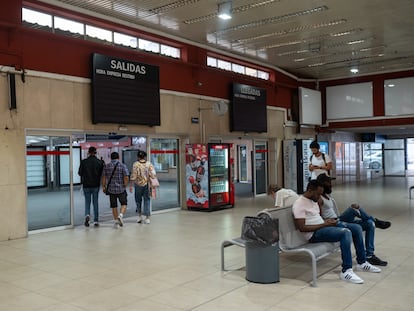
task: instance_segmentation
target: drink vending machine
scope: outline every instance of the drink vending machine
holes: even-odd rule
[[[187,208],[197,210],[211,210],[221,208],[233,207],[234,201],[234,187],[231,176],[231,162],[230,144],[186,144],[186,190]]]

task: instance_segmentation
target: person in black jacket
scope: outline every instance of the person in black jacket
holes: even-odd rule
[[[95,227],[99,226],[99,214],[98,197],[101,178],[102,173],[104,165],[104,162],[96,157],[96,147],[91,146],[88,151],[88,158],[82,160],[79,168],[78,173],[81,178],[81,182],[83,186],[83,191],[85,199],[85,220],[84,225],[89,228],[90,214],[90,210],[91,198],[93,203],[94,213],[94,225]]]

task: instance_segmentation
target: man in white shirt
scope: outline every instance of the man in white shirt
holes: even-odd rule
[[[310,144],[310,148],[312,152],[309,163],[309,169],[311,173],[311,180],[316,178],[321,174],[325,174],[329,176],[330,176],[330,171],[332,168],[332,161],[329,155],[320,152],[320,146],[318,142],[314,141]]]
[[[311,243],[326,242],[340,242],[342,262],[342,270],[340,274],[340,279],[356,284],[360,284],[364,282],[358,275],[353,272],[352,265],[352,260],[351,245],[353,240],[355,246],[357,261],[356,269],[359,271],[364,271],[377,273],[382,271],[377,267],[372,265],[366,261],[365,252],[362,234],[358,235],[353,235],[350,228],[342,228],[337,226],[337,220],[331,219],[324,220],[321,216],[318,202],[323,192],[323,185],[316,180],[312,180],[308,183],[306,192],[295,201],[292,208],[296,226],[304,235],[307,240]],[[359,225],[355,224],[349,224],[355,226],[355,229],[360,229]]]
[[[299,196],[296,192],[290,189],[286,189],[279,186],[275,184],[271,184],[268,188],[267,194],[271,196],[272,196],[275,201],[275,207],[283,207],[292,206],[293,204]]]

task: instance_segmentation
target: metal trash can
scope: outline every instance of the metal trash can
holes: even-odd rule
[[[251,282],[266,284],[279,282],[279,250],[278,243],[268,246],[257,243],[258,242],[247,241],[245,249],[246,259],[246,279]]]
[[[247,241],[245,245],[246,267],[246,280],[257,283],[274,283],[279,282],[279,247],[278,243],[279,239],[278,233],[278,219],[274,219],[264,212],[256,217],[245,217],[243,221],[242,232],[242,238]]]

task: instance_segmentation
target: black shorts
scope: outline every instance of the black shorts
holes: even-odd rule
[[[110,199],[110,207],[113,208],[117,208],[118,204],[117,206],[118,199],[120,203],[122,205],[120,206],[127,205],[127,193],[125,190],[124,192],[117,194],[111,194],[109,195]]]

